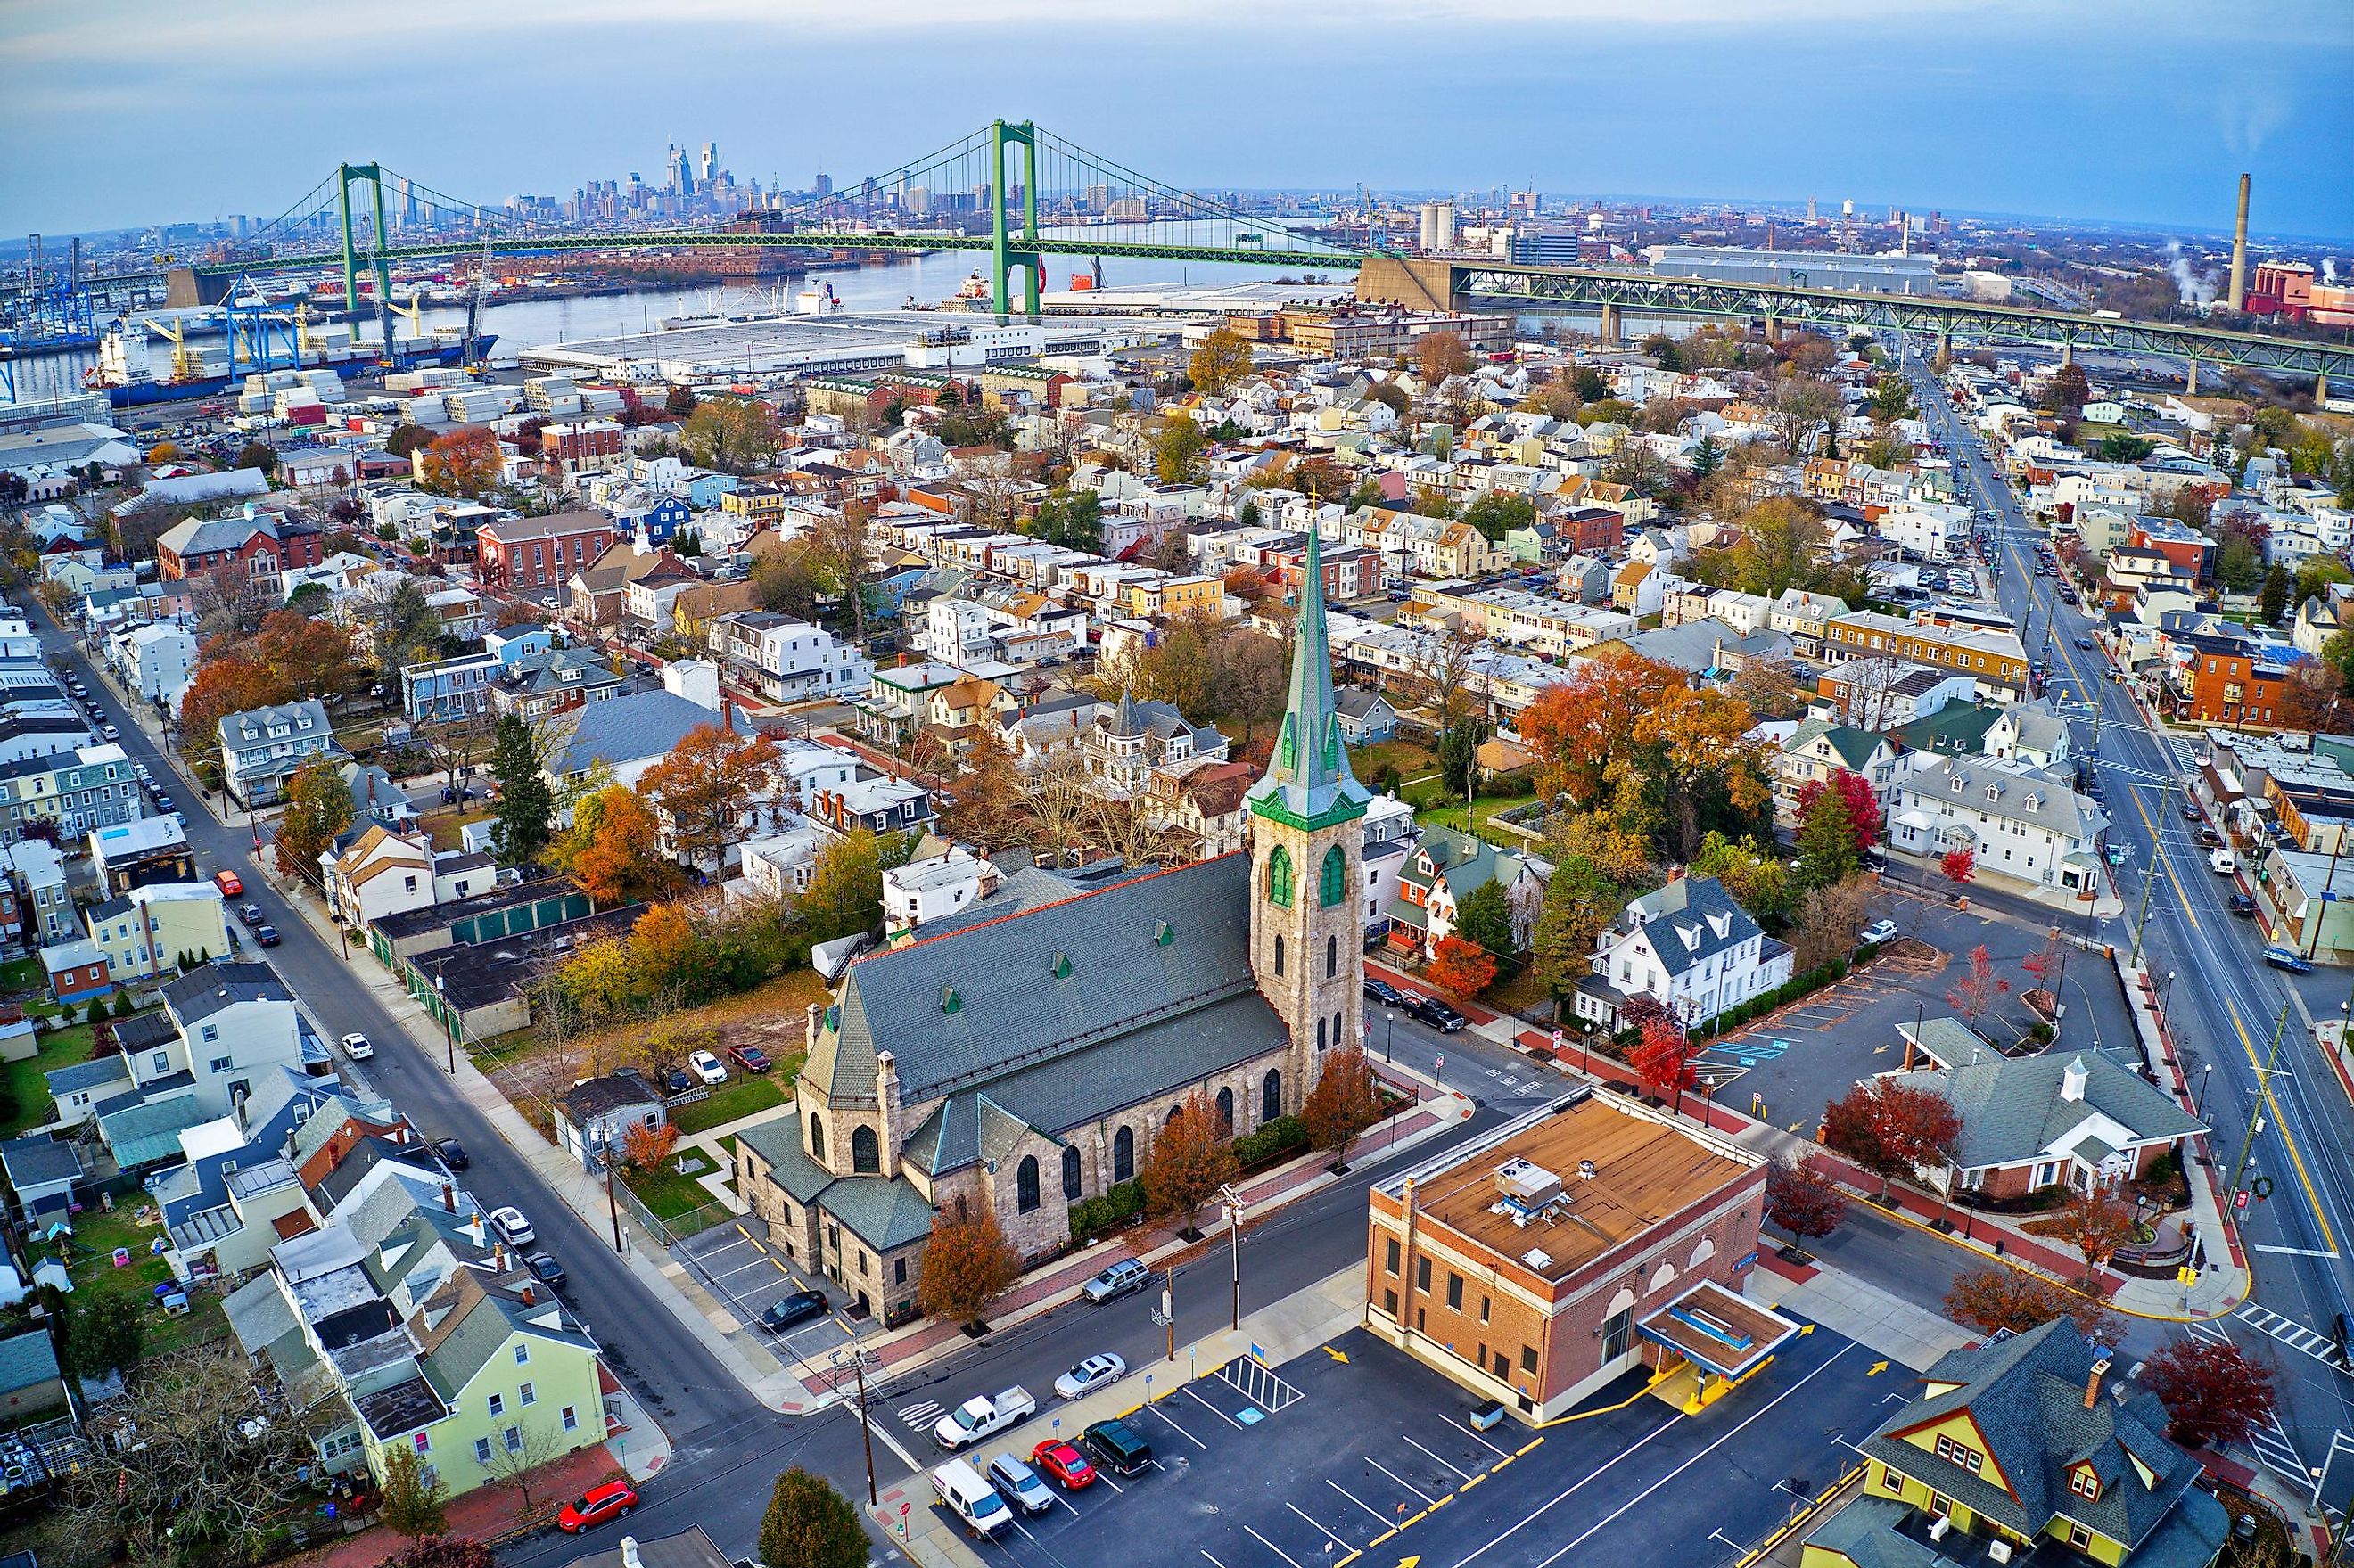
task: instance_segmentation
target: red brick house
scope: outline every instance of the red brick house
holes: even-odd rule
[[[480,525],[476,531],[479,576],[485,584],[519,591],[564,587],[574,573],[591,563],[615,542],[614,524],[608,514],[595,510],[576,510],[545,516],[504,518]]]
[[[225,567],[238,567],[253,577],[273,577],[295,568],[321,564],[323,530],[305,519],[249,510],[240,515],[213,520],[186,519],[164,534],[155,544],[159,576],[166,581],[207,576]]]
[[[1549,519],[1554,525],[1557,545],[1568,554],[1595,554],[1615,552],[1624,544],[1624,516],[1620,512],[1605,507],[1581,506],[1555,514]]]

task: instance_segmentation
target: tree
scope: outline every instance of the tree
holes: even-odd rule
[[[1139,1171],[1148,1213],[1160,1220],[1180,1220],[1180,1233],[1188,1236],[1195,1233],[1199,1208],[1240,1173],[1233,1149],[1205,1094],[1198,1089],[1173,1111],[1153,1139]]]
[[[415,578],[402,575],[390,592],[374,598],[365,614],[370,630],[370,644],[376,665],[388,678],[397,680],[398,672],[408,665],[440,657],[444,632],[440,617],[429,601],[422,585]]]
[[[238,452],[233,466],[238,469],[259,469],[266,475],[275,475],[280,461],[276,449],[268,442],[257,440],[246,442]]]
[[[631,968],[641,988],[659,1000],[702,989],[695,981],[708,969],[709,949],[684,906],[674,901],[648,907],[631,925],[630,943]]]
[[[1458,1001],[1468,1001],[1482,992],[1497,978],[1498,961],[1481,947],[1458,936],[1449,935],[1437,941],[1426,974],[1432,983]]]
[[[502,866],[526,866],[536,861],[550,842],[554,804],[552,789],[541,770],[543,759],[529,724],[516,714],[501,716],[494,728],[489,770],[498,788],[492,840],[493,852]]]
[[[1787,934],[1797,972],[1808,973],[1845,957],[1854,951],[1860,931],[1875,916],[1882,896],[1869,875],[1858,873],[1838,881],[1811,887],[1801,900]]]
[[[813,943],[875,929],[882,920],[882,877],[885,870],[905,863],[911,846],[907,835],[895,834],[885,838],[861,828],[841,835],[818,853],[801,904]]]
[[[864,1568],[869,1560],[868,1541],[854,1506],[824,1478],[794,1465],[778,1477],[758,1532],[759,1558],[770,1568]]]
[[[995,728],[984,726],[980,728],[964,754],[964,770],[954,779],[951,791],[954,799],[940,813],[940,827],[953,838],[991,853],[1026,841],[1027,830],[1021,803],[1022,773],[1011,751]]]
[[[1821,1125],[1821,1140],[1828,1149],[1882,1179],[1883,1199],[1891,1178],[1943,1166],[1960,1132],[1959,1119],[1950,1101],[1938,1093],[1881,1077],[1856,1085],[1846,1096],[1827,1105]]]
[[[625,904],[668,886],[674,876],[658,853],[660,821],[642,798],[625,786],[610,785],[574,803],[572,826],[553,847],[550,859],[581,885],[594,904],[608,907]]]
[[[231,653],[203,661],[181,698],[179,715],[182,752],[193,762],[217,763],[220,754],[217,721],[231,715],[289,701],[294,694],[281,676],[255,660]]]
[[[2097,450],[2100,459],[2111,462],[2137,462],[2149,456],[2155,449],[2155,443],[2144,437],[2124,432],[2117,432],[2104,436]]]
[[[1491,876],[1466,896],[1458,908],[1454,923],[1456,932],[1498,959],[1508,959],[1517,950],[1507,898],[1501,884]]]
[[[505,1428],[501,1438],[493,1440],[488,1459],[475,1459],[490,1484],[509,1487],[516,1495],[515,1519],[520,1526],[539,1524],[550,1500],[544,1494],[552,1479],[542,1473],[544,1467],[567,1451],[562,1432],[553,1422],[523,1420]]]
[[[2322,596],[2330,586],[2354,581],[2354,572],[2334,556],[2314,555],[2298,563],[2296,576],[2295,597],[2297,602]]]
[[[2287,567],[2276,562],[2267,569],[2263,578],[2259,597],[2259,612],[2265,624],[2275,626],[2280,624],[2288,608],[2294,585]]]
[[[1643,1020],[1639,1028],[1639,1038],[1630,1059],[1641,1086],[1654,1100],[1674,1091],[1676,1110],[1680,1113],[1681,1094],[1697,1084],[1697,1073],[1692,1063],[1697,1051],[1679,1019],[1664,1011]]]
[[[1210,445],[1206,434],[1189,418],[1179,416],[1169,418],[1155,445],[1156,475],[1162,483],[1175,485],[1192,483],[1198,478],[1200,456]]]
[[[1787,1154],[1776,1157],[1767,1166],[1764,1213],[1769,1222],[1801,1242],[1829,1234],[1845,1214],[1847,1199],[1839,1185],[1805,1160]]]
[[[2218,551],[2216,571],[2218,579],[2225,589],[2234,594],[2246,594],[2256,587],[2264,569],[2260,549],[2245,536],[2237,533],[2225,535]]]
[[[1375,1076],[1360,1042],[1347,1042],[1327,1054],[1318,1081],[1303,1105],[1301,1115],[1312,1148],[1342,1155],[1352,1139],[1379,1118],[1380,1107]]]
[[[97,1295],[72,1308],[65,1344],[67,1371],[93,1381],[117,1371],[128,1372],[138,1366],[143,1351],[145,1324],[138,1299],[119,1294]]]
[[[1245,626],[1229,631],[1211,645],[1209,661],[1214,717],[1241,723],[1243,742],[1248,747],[1259,726],[1280,717],[1287,700],[1290,652],[1284,640]]]
[[[281,874],[314,878],[319,875],[319,857],[355,821],[356,807],[336,765],[323,757],[314,757],[302,763],[289,778],[284,789],[284,807],[275,835],[274,854]]]
[[[673,842],[689,859],[716,874],[724,867],[726,848],[739,837],[737,828],[748,810],[757,816],[758,806],[777,792],[783,759],[776,742],[767,736],[748,736],[716,723],[695,726],[642,776],[639,789],[669,819]]]
[[[421,487],[438,493],[472,498],[479,496],[498,484],[504,467],[503,450],[496,438],[487,427],[467,427],[433,439],[419,461],[419,482]]]
[[[625,1128],[623,1141],[623,1160],[632,1170],[646,1171],[660,1166],[675,1150],[679,1137],[678,1127],[667,1121],[652,1126],[634,1120]]]
[[[2059,366],[2041,379],[2035,392],[2035,401],[2040,408],[2052,412],[2079,413],[2092,397],[2089,376],[2081,366],[2070,364]]]
[[[1856,872],[1861,853],[1878,842],[1881,804],[1869,780],[1843,768],[1835,768],[1828,779],[1809,779],[1798,795],[1799,827],[1795,841],[1799,853],[1801,880],[1819,885],[1842,880]]]
[[[429,446],[434,438],[431,430],[425,427],[411,423],[403,423],[395,427],[386,439],[385,449],[389,456],[407,460],[419,450]]]
[[[2094,1294],[2100,1294],[2098,1270],[2106,1266],[2116,1252],[2133,1239],[2137,1224],[2131,1206],[2118,1201],[2115,1183],[2102,1182],[2090,1191],[2072,1192],[2065,1204],[2049,1224],[2049,1234],[2078,1250],[2085,1264],[2079,1287]]]
[[[1967,969],[1946,992],[1945,1000],[1975,1029],[1979,1018],[1993,1009],[2001,997],[2010,991],[2009,980],[1996,974],[1988,948],[1982,942],[1970,953]]]
[[[980,1204],[970,1217],[960,1220],[944,1213],[935,1215],[922,1262],[917,1292],[917,1303],[928,1315],[940,1321],[977,1328],[987,1307],[1019,1277],[1022,1261],[1002,1234],[991,1208]]]
[[[767,468],[781,445],[781,429],[775,408],[758,399],[722,395],[703,400],[688,417],[681,431],[682,445],[695,461],[724,472],[742,474]]]
[[[1915,417],[1917,410],[1909,387],[1902,374],[1893,371],[1883,374],[1878,380],[1867,405],[1868,412],[1875,423],[1884,426]]]
[[[2097,1299],[2073,1291],[2044,1277],[2017,1268],[1999,1265],[1957,1276],[1943,1299],[1946,1315],[1957,1322],[1990,1333],[2005,1330],[2020,1334],[2059,1318],[2069,1318],[2086,1338],[2101,1343],[2115,1344],[2116,1318]]]
[[[2168,1413],[2168,1437],[2190,1448],[2214,1447],[2229,1443],[2243,1443],[2270,1425],[2277,1399],[2271,1372],[2228,1340],[2185,1338],[2166,1347],[2144,1363],[2138,1377]]]
[[[1512,529],[1529,527],[1535,521],[1536,508],[1533,501],[1525,496],[1489,491],[1476,499],[1462,511],[1459,520],[1470,524],[1490,541],[1501,541]]]
[[[1053,490],[1041,501],[1035,515],[1020,523],[1020,532],[1043,541],[1073,549],[1097,553],[1102,548],[1101,498],[1097,490]]]
[[[1622,890],[1590,856],[1581,853],[1554,855],[1555,871],[1546,885],[1533,940],[1534,964],[1538,977],[1557,995],[1587,972],[1596,939],[1624,905]]]
[[[1776,387],[1769,405],[1769,420],[1786,449],[1794,456],[1806,456],[1812,448],[1815,436],[1833,425],[1843,407],[1838,392],[1813,376],[1800,375],[1783,379]]]
[[[2338,733],[2347,718],[2347,680],[2338,666],[2323,658],[2307,657],[2292,663],[2275,701],[2275,715],[2282,727],[2317,733]]]
[[[496,1568],[496,1560],[490,1548],[468,1537],[431,1536],[408,1542],[385,1559],[379,1568]]]
[[[387,1446],[378,1510],[384,1522],[400,1535],[415,1538],[441,1536],[448,1528],[443,1506],[447,1497],[447,1486],[438,1474],[429,1475],[411,1446],[403,1444]]]
[[[1227,327],[1218,327],[1206,335],[1189,361],[1189,377],[1198,390],[1214,395],[1222,395],[1253,374],[1254,357],[1250,342]]]
[[[663,405],[664,413],[674,418],[684,419],[692,415],[698,405],[698,399],[691,387],[684,384],[673,384],[666,390]]]
[[[1419,376],[1426,392],[1435,393],[1447,379],[1467,374],[1470,364],[1469,353],[1461,335],[1450,331],[1426,333],[1416,340],[1416,352]]]
[[[130,1384],[125,1398],[92,1421],[95,1451],[103,1457],[79,1477],[73,1496],[79,1532],[91,1542],[122,1543],[133,1562],[164,1568],[199,1568],[259,1560],[292,1506],[309,1492],[317,1436],[302,1419],[290,1416],[282,1393],[266,1373],[259,1375],[236,1347],[217,1342],[152,1361]],[[137,1449],[119,1451],[110,1440],[119,1433],[127,1447],[136,1434]]]
[[[1689,863],[1691,875],[1715,877],[1740,906],[1764,924],[1777,927],[1789,915],[1799,892],[1787,863],[1778,853],[1750,840],[1734,840],[1714,830],[1704,837],[1699,852]]]
[[[1975,875],[1975,853],[1973,848],[1965,845],[1947,850],[1939,859],[1940,873],[1959,888],[1967,887]]]

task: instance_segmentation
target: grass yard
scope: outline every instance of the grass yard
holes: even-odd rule
[[[713,1194],[700,1183],[698,1177],[715,1164],[710,1156],[695,1152],[687,1157],[692,1160],[698,1160],[707,1169],[693,1176],[680,1174],[675,1168],[676,1154],[651,1168],[627,1171],[623,1179],[633,1193],[656,1215],[667,1220],[684,1215],[714,1201]]]
[[[783,1104],[801,1067],[801,1056],[778,1061],[771,1072],[762,1075],[745,1074],[731,1062],[730,1070],[735,1075],[726,1085],[715,1086],[707,1098],[677,1107],[670,1118],[685,1138]]]
[[[1402,780],[1415,780],[1436,771],[1439,764],[1436,753],[1409,739],[1395,737],[1389,740],[1350,748],[1349,758],[1352,769],[1360,779],[1370,781],[1380,778],[1386,768],[1394,768]]]
[[[419,821],[429,833],[433,848],[438,852],[455,852],[461,848],[461,832],[467,825],[490,819],[493,813],[487,809],[460,811],[440,810],[420,815]]]
[[[146,1331],[143,1353],[148,1357],[217,1339],[228,1331],[218,1293],[202,1290],[190,1296],[191,1310],[186,1317],[171,1317],[156,1303],[153,1287],[172,1277],[166,1258],[149,1253],[150,1244],[164,1234],[160,1224],[139,1224],[132,1211],[120,1206],[111,1213],[93,1208],[74,1218],[75,1231],[69,1267],[75,1286],[75,1301],[118,1294],[141,1303]],[[117,1268],[111,1258],[116,1248],[128,1249],[132,1261]],[[30,1247],[36,1259],[55,1251],[48,1243],[33,1243]]]
[[[51,1118],[53,1107],[44,1073],[88,1060],[91,1052],[91,1031],[88,1024],[74,1024],[44,1036],[36,1056],[0,1065],[0,1082],[5,1085],[12,1111],[0,1120],[0,1137],[14,1137],[29,1128],[45,1125]]]
[[[0,993],[13,994],[33,991],[44,984],[44,973],[40,959],[29,956],[0,964]]]
[[[1516,847],[1524,846],[1528,842],[1511,830],[1494,825],[1491,820],[1494,816],[1534,804],[1538,797],[1532,794],[1512,797],[1479,797],[1477,805],[1479,836],[1492,842]],[[1424,823],[1440,825],[1461,831],[1466,825],[1466,807],[1458,804],[1417,809],[1419,817]]]

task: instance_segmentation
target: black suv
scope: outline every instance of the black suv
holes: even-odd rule
[[[1448,1002],[1436,996],[1416,994],[1406,998],[1405,1007],[1409,1013],[1433,1028],[1447,1034],[1460,1031],[1468,1022],[1464,1015]]]
[[[1373,975],[1366,974],[1362,981],[1364,1000],[1387,1007],[1397,1007],[1405,1004],[1406,998],[1397,988]]]

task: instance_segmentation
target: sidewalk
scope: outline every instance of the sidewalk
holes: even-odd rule
[[[1946,1351],[1972,1343],[1976,1336],[1950,1320],[1830,1265],[1792,1266],[1767,1249],[1744,1285],[1744,1294],[1766,1305],[1791,1310],[1915,1371],[1925,1371]]]
[[[535,1510],[544,1507],[551,1512],[596,1485],[622,1474],[623,1467],[607,1445],[599,1445],[578,1451],[533,1472],[532,1501]],[[454,1498],[444,1506],[449,1536],[490,1542],[517,1530],[522,1498],[509,1486],[491,1483]],[[303,1568],[376,1568],[408,1540],[380,1524],[313,1550],[292,1560]]]

